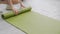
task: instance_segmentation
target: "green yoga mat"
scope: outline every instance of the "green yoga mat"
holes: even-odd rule
[[[23,13],[12,17],[6,18],[4,20],[14,26],[21,30],[27,34],[60,34],[60,21],[55,20],[46,16],[42,15],[39,14],[35,12],[29,11],[30,12]]]

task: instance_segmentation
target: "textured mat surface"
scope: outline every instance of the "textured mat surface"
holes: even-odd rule
[[[20,29],[28,34],[60,34],[60,21],[57,21],[48,17],[44,16],[34,12],[28,12],[21,14],[7,19],[4,19],[9,23]]]

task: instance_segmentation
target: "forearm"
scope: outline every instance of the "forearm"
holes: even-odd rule
[[[9,0],[9,5],[10,5],[12,9],[16,16],[18,14],[18,10],[13,7],[13,3],[12,0]]]
[[[20,6],[24,8],[25,7],[22,1],[20,0],[17,1],[19,2]]]
[[[8,5],[13,9],[14,9],[13,5],[12,0],[8,0]]]

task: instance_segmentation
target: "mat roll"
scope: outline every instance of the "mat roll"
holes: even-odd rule
[[[10,17],[16,16],[14,12],[12,11],[10,11],[10,12],[2,14],[2,18],[5,19],[9,18]],[[32,8],[30,7],[26,7],[28,8],[24,8],[19,11],[18,10],[18,15],[26,12],[31,11]]]

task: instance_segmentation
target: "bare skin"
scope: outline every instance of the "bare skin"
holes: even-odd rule
[[[22,2],[22,0],[0,0],[0,4],[6,4],[10,5],[12,9],[16,15],[18,14],[18,10],[12,6],[14,5],[12,4],[16,4],[20,3],[20,5],[22,8],[26,8],[25,7]]]

